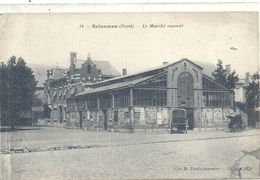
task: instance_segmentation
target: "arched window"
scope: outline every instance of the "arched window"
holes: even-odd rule
[[[188,73],[187,72],[183,72],[178,76],[177,83],[177,101],[178,107],[193,107],[194,105],[194,84],[192,76]]]
[[[91,65],[89,63],[87,66],[87,74],[91,74]]]

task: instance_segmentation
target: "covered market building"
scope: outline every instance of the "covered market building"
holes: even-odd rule
[[[226,87],[218,83],[211,74],[217,67],[210,63],[191,61],[187,59],[182,59],[173,63],[164,63],[162,66],[146,70],[138,73],[120,76],[94,83],[92,86],[79,93],[67,98],[67,111],[66,109],[67,119],[66,126],[69,128],[79,128],[93,130],[102,130],[128,132],[163,130],[168,130],[172,117],[172,110],[180,108],[187,110],[188,125],[190,130],[199,129],[205,127],[215,127],[227,123],[226,115],[232,112],[233,106],[233,92]]]

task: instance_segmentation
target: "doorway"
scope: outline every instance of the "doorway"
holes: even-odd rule
[[[114,123],[118,123],[118,111],[116,109],[114,112]]]
[[[82,127],[82,111],[79,111],[80,120],[79,125],[80,130]]]
[[[60,124],[62,124],[62,106],[59,106],[60,114],[59,118],[60,116]]]
[[[194,84],[192,76],[188,73],[187,72],[183,72],[178,76],[177,85],[177,103],[178,107],[193,107],[194,105]]]
[[[177,105],[179,108],[183,108],[186,109],[187,113],[187,115],[189,130],[193,130],[195,125],[194,116],[194,81],[192,77],[192,75],[187,72],[183,72],[178,76],[177,83]]]
[[[192,108],[186,108],[187,113],[188,125],[189,127],[188,128],[189,130],[193,130],[194,128],[195,123],[194,122],[194,109]]]
[[[108,111],[107,110],[103,110],[104,116],[104,130],[107,130],[108,126],[108,118],[107,113]]]

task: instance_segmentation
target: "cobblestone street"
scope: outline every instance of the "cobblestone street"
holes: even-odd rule
[[[249,154],[246,155],[243,151],[250,152],[259,149],[259,130],[255,130],[239,133],[215,132],[190,132],[186,135],[168,134],[154,134],[150,133],[144,134],[109,133],[105,132],[88,132],[77,130],[54,129],[47,129],[47,131],[53,130],[81,135],[85,133],[90,136],[97,137],[97,144],[102,145],[98,147],[66,150],[51,150],[38,152],[5,154],[1,154],[2,170],[2,179],[25,179],[23,180],[32,179],[168,179],[187,178],[191,179],[212,178],[258,178],[259,162],[255,157]],[[80,138],[76,141],[71,141],[72,144],[78,143],[78,145],[93,144],[93,140],[89,139]],[[67,139],[59,139],[59,145]],[[14,147],[25,145],[16,143]],[[34,145],[39,146],[36,141]],[[54,142],[58,143],[57,138]],[[57,133],[58,138],[60,133]]]

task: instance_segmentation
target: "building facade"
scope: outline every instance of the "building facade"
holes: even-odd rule
[[[45,92],[47,96],[48,106],[47,114],[48,123],[55,124],[65,124],[69,123],[67,113],[68,108],[67,103],[67,98],[73,97],[77,94],[85,92],[85,89],[91,89],[94,84],[101,81],[115,77],[120,76],[120,72],[116,71],[114,67],[110,65],[110,63],[106,61],[92,61],[89,55],[87,60],[83,60],[77,59],[75,52],[70,52],[70,68],[66,69],[60,68],[54,68],[47,71],[47,79],[44,85]]]
[[[226,115],[232,113],[233,105],[233,91],[215,81],[211,74],[216,68],[214,65],[207,63],[196,63],[186,59],[181,60],[170,64],[166,63],[162,66],[130,75],[125,75],[97,82],[90,87],[85,84],[85,90],[67,98],[66,105],[67,105],[66,114],[66,126],[69,128],[81,128],[93,130],[118,131],[126,132],[154,130],[162,129],[166,130],[169,126],[172,118],[172,109],[183,108],[187,110],[187,114],[189,129],[194,129],[206,127],[213,127],[220,126],[227,123]]]

